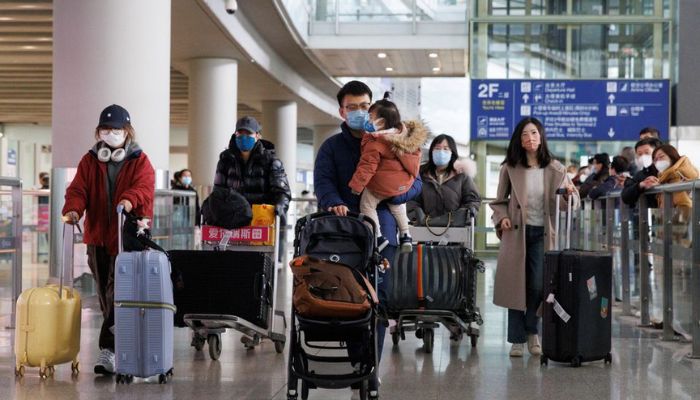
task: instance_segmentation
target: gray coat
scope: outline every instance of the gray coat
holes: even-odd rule
[[[409,212],[416,208],[422,209],[426,216],[432,217],[436,217],[461,208],[473,208],[478,210],[481,203],[481,199],[476,187],[469,176],[460,172],[453,172],[441,185],[434,176],[429,173],[425,165],[421,169],[421,177],[423,181],[422,193],[413,201],[407,202],[407,209]]]
[[[497,228],[505,217],[510,218],[513,227],[510,231],[502,231],[494,289],[494,304],[511,309],[526,311],[526,242],[525,227],[527,204],[526,169],[522,166],[511,167],[503,164],[500,173],[496,199],[490,205],[493,210],[493,221]],[[552,161],[544,170],[544,185],[545,201],[544,206],[545,228],[545,251],[555,249],[555,241],[557,236],[555,232],[556,198],[555,190],[573,182],[567,177],[565,167],[557,161]],[[573,203],[574,210],[578,208],[580,202],[578,192],[574,192]],[[560,209],[565,211],[567,207],[567,201],[560,201]]]

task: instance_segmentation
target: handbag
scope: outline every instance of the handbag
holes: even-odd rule
[[[431,234],[438,236],[441,236],[445,234],[449,228],[458,227],[464,227],[468,226],[469,214],[469,210],[465,208],[459,208],[459,209],[451,211],[445,214],[435,217],[426,216],[423,220],[418,220],[415,226],[425,226]],[[446,228],[440,233],[433,231],[433,228]]]

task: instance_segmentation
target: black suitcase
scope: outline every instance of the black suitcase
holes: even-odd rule
[[[574,367],[580,366],[582,362],[604,360],[607,364],[612,362],[611,354],[612,286],[612,255],[608,252],[574,250],[546,251],[543,274],[544,283],[543,288],[542,349],[541,364],[546,365],[550,359],[559,362],[568,362]],[[567,227],[567,238],[570,238],[570,218]],[[569,204],[569,216],[571,211],[571,204]],[[557,195],[557,212],[559,200]]]
[[[569,362],[574,367],[580,366],[581,362],[601,360],[611,363],[611,354],[612,258],[609,253],[592,251],[564,250],[545,253],[544,276],[545,281],[544,290],[545,302],[543,308],[542,331],[542,364],[547,364],[549,359],[560,362]]]
[[[398,252],[392,265],[389,284],[387,307],[390,312],[397,312],[402,310],[423,308],[427,309],[456,311],[471,310],[475,308],[476,284],[476,269],[472,251],[459,245],[438,245],[421,244],[414,246],[412,253],[402,253]],[[419,246],[422,257],[422,273],[419,280],[418,271],[418,262]],[[419,285],[422,286],[422,295],[419,291]]]
[[[272,303],[271,293],[274,263],[270,256],[263,253],[253,252],[173,250],[169,252],[171,264],[178,275],[174,290],[174,300],[177,310],[175,317],[176,326],[185,327],[183,318],[185,314],[207,314],[234,315],[263,328],[268,328],[268,316]]]

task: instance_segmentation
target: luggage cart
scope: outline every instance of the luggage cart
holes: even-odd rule
[[[274,245],[265,246],[251,245],[232,245],[228,244],[230,237],[230,230],[220,242],[202,241],[202,249],[206,250],[258,252],[267,254],[274,264],[273,271],[271,294],[270,312],[268,312],[267,329],[234,315],[208,314],[184,314],[184,323],[191,328],[194,333],[191,345],[198,351],[203,349],[204,343],[208,343],[209,355],[214,360],[218,360],[222,351],[221,336],[227,329],[234,329],[244,334],[240,339],[246,349],[253,349],[265,339],[269,339],[273,342],[277,353],[282,353],[285,348],[287,323],[284,311],[276,309],[278,278],[278,271],[282,267],[277,255],[280,250],[279,241],[280,219],[278,215],[275,220]],[[266,285],[263,280],[262,285]]]
[[[390,328],[393,345],[399,345],[401,340],[405,340],[407,331],[415,331],[417,337],[423,340],[425,353],[431,353],[434,345],[435,330],[442,323],[451,333],[451,341],[460,342],[465,334],[470,337],[471,347],[476,347],[480,333],[479,326],[483,324],[483,320],[475,298],[467,299],[467,307],[463,310],[439,310],[418,308],[401,310],[390,314],[389,318],[395,320],[397,324]],[[438,228],[432,228],[421,226],[410,226],[410,233],[415,243],[442,245],[459,243],[471,253],[470,258],[474,260],[474,265],[466,265],[466,270],[473,267],[474,280],[470,283],[475,289],[476,281],[476,273],[485,271],[484,264],[473,256],[475,219],[472,215],[470,226],[464,227]],[[476,290],[473,290],[472,297],[476,297]],[[441,232],[434,231],[439,228]]]

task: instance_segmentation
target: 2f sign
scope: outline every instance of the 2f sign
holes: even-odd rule
[[[499,90],[499,84],[497,83],[482,83],[478,85],[478,95],[477,93],[478,98],[492,98]]]

